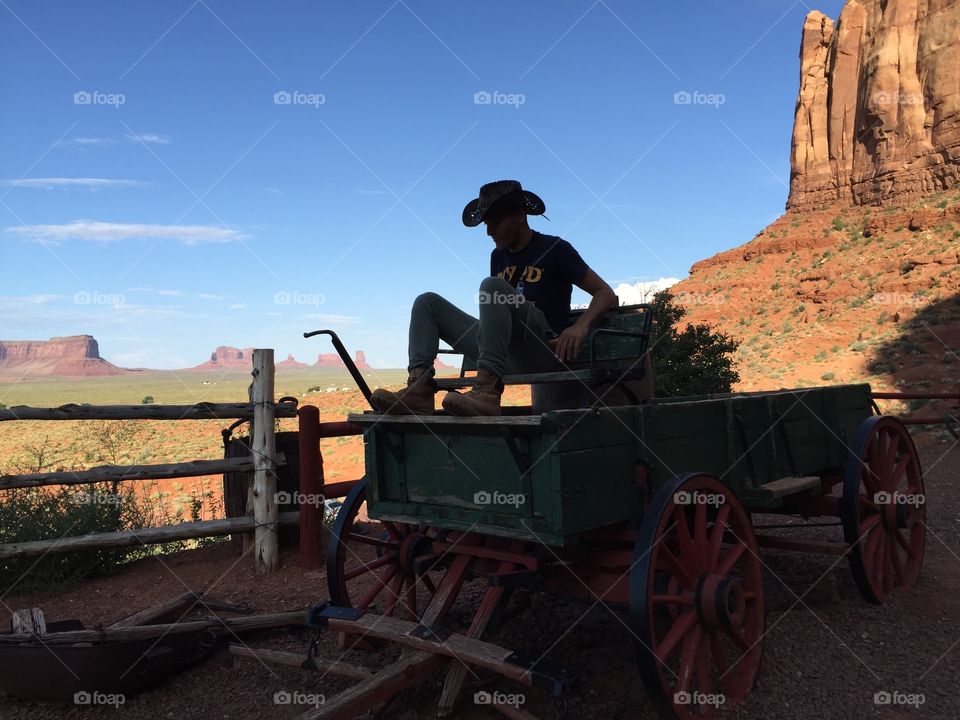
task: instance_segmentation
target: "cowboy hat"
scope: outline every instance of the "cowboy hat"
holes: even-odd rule
[[[525,211],[529,215],[542,215],[545,211],[545,205],[542,199],[532,192],[523,190],[520,182],[515,180],[501,180],[483,185],[480,189],[479,197],[469,202],[463,210],[462,219],[464,225],[468,227],[474,227],[483,222],[485,217],[493,211],[499,212],[516,209]]]

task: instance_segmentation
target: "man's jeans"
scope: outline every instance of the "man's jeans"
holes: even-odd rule
[[[501,378],[505,373],[558,371],[564,369],[547,341],[555,336],[541,310],[518,294],[511,284],[499,277],[487,277],[480,284],[480,320],[464,312],[436,293],[428,292],[417,297],[412,308],[409,332],[409,370],[419,367],[432,368],[442,339],[456,351],[476,361],[477,366]]]

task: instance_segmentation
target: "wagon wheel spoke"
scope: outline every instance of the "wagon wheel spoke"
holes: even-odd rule
[[[698,503],[695,507],[695,537],[694,544],[696,565],[698,572],[702,572],[707,568],[701,567],[708,555],[707,538],[707,506],[703,503]]]
[[[895,580],[898,585],[902,585],[905,581],[904,569],[899,550],[893,536],[899,536],[899,532],[895,530],[888,535],[888,540]]]
[[[650,600],[655,604],[671,604],[692,606],[694,603],[694,596],[691,592],[678,595],[653,595]]]
[[[697,651],[699,647],[702,630],[699,625],[695,625],[691,631],[687,633],[684,637],[676,688],[678,692],[688,692],[690,688],[690,684],[692,680],[696,662]]]
[[[667,568],[685,588],[691,591],[695,589],[695,581],[679,558],[668,548],[664,546],[659,549],[659,556],[666,561]]]
[[[379,576],[374,584],[356,605],[357,609],[366,609],[387,586],[387,585],[399,571],[397,567],[388,567],[386,572]]]
[[[419,579],[423,584],[432,596],[436,591],[436,587],[434,583],[427,573],[425,573],[421,575],[420,574]]]
[[[391,582],[388,589],[390,594],[384,610],[384,615],[389,617],[393,615],[397,604],[400,598],[400,594],[404,580],[404,576],[399,572]]]
[[[710,554],[707,566],[707,571],[713,571],[717,567],[722,547],[722,539],[727,526],[727,522],[730,512],[730,506],[724,504],[718,512],[714,522],[714,526],[709,545]]]
[[[721,683],[730,670],[729,663],[719,630],[714,629],[710,633],[710,653],[715,664],[719,672]]]
[[[866,518],[861,522],[859,527],[860,531],[860,538],[862,539],[867,536],[871,529],[875,527],[881,520],[879,513]]]
[[[734,566],[747,550],[747,546],[741,543],[734,547],[725,555],[720,563],[716,568],[715,573],[721,576],[727,576],[731,571]]]
[[[879,508],[868,496],[864,494],[860,494],[858,497],[858,501],[863,508],[869,511],[874,513],[879,512]]]
[[[397,542],[402,542],[404,535],[398,527],[394,523],[386,521],[380,521],[392,538],[393,537]]]
[[[350,580],[384,566],[394,562],[396,558],[396,553],[390,553],[368,563],[359,566],[344,574],[344,580]]]
[[[740,630],[731,626],[723,626],[723,631],[734,643],[738,647],[745,653],[750,650],[751,646],[746,639],[741,633]]]
[[[662,663],[667,664],[667,660],[670,654],[674,649],[679,641],[686,636],[697,620],[696,613],[692,608],[683,612],[672,625],[660,644],[656,648],[656,655]]]
[[[897,463],[891,474],[891,490],[898,488],[900,479],[904,476],[906,469],[909,465],[912,459],[912,457],[908,454],[904,454]],[[912,493],[913,489],[908,486],[908,491]]]
[[[712,694],[711,669],[711,653],[707,639],[707,632],[701,628],[697,628],[700,630],[699,636],[700,644],[703,645],[697,655],[697,681],[700,692],[704,694]]]
[[[914,559],[916,556],[910,544],[897,529],[893,534],[896,542],[904,551],[907,555],[909,559]]]
[[[693,538],[690,532],[685,510],[685,506],[676,506],[673,514],[676,519],[676,537],[680,552],[680,558],[687,567],[694,566],[691,571],[696,572],[694,557],[695,553]]]

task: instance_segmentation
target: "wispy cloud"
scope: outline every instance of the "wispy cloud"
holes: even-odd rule
[[[283,191],[275,187],[264,187],[263,190],[268,193],[276,195],[283,195]]]
[[[385,194],[385,190],[372,190],[358,189],[357,192],[363,195],[381,195]]]
[[[118,142],[116,139],[107,137],[74,137],[62,140],[57,144],[62,145],[67,145],[74,144],[82,146],[92,146],[114,144]]]
[[[234,303],[236,304],[231,304],[229,307],[230,310],[242,310],[247,308],[247,305],[243,303]],[[277,313],[278,315],[281,313]]]
[[[247,235],[231,228],[199,225],[169,225],[114,223],[85,220],[76,220],[66,224],[46,224],[15,226],[4,228],[9,233],[44,244],[57,244],[72,240],[105,243],[133,240],[165,240],[190,245],[205,243],[222,243],[243,240]]]
[[[167,136],[156,133],[140,133],[136,134],[126,134],[124,138],[131,142],[151,144],[169,144],[172,140]]]
[[[70,178],[64,177],[48,177],[46,178],[24,178],[12,180],[0,180],[0,186],[21,188],[45,189],[78,187],[82,188],[97,189],[111,187],[145,187],[151,183],[136,180],[107,178],[75,177]]]

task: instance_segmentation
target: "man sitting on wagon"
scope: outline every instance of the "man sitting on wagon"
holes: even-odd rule
[[[433,377],[440,339],[448,343],[458,353],[475,360],[478,369],[474,385],[468,393],[448,392],[441,403],[450,414],[460,416],[499,415],[504,373],[560,371],[577,356],[591,326],[618,303],[612,288],[586,264],[577,251],[566,240],[531,230],[526,215],[544,215],[545,202],[514,180],[503,180],[481,186],[479,197],[466,204],[461,218],[465,226],[474,227],[483,222],[496,247],[491,254],[490,275],[479,284],[479,320],[461,310],[432,291],[419,295],[413,304],[409,332],[407,388],[398,392],[376,389],[369,400],[377,412],[389,414],[433,414],[436,386]],[[592,295],[588,308],[571,324],[570,305],[573,284]]]

